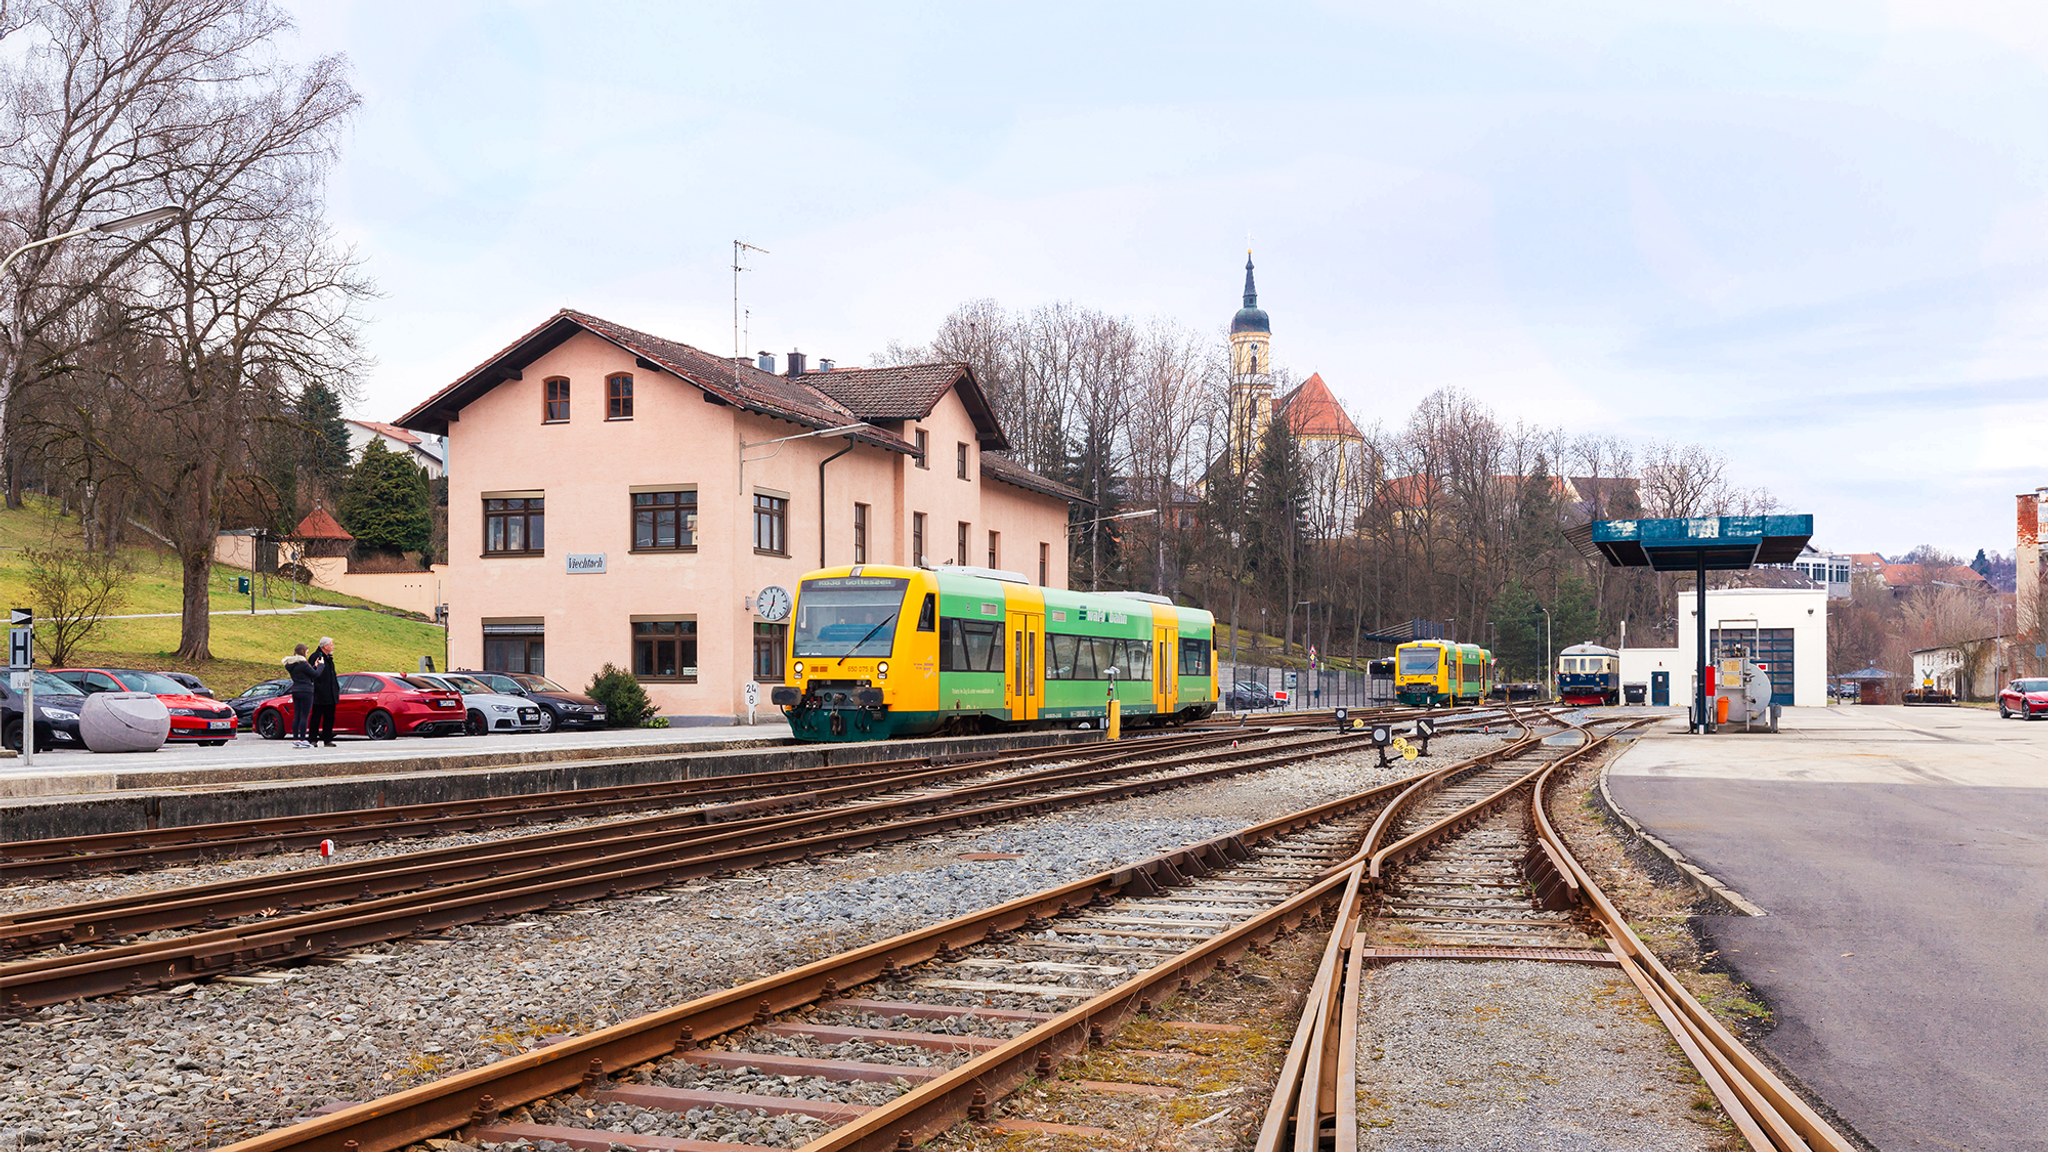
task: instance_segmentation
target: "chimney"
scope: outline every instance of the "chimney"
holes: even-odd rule
[[[757,368],[764,372],[772,374],[776,372],[776,364],[774,354],[764,350],[757,353]]]
[[[2035,492],[2017,495],[2017,537],[2015,554],[2016,600],[2016,632],[2023,638],[2033,636],[2037,625],[2037,611],[2039,600],[2039,554],[2038,533],[2039,501]]]
[[[833,370],[834,366],[834,361],[829,359],[820,359],[818,370],[822,372],[829,372]]]
[[[798,351],[792,350],[787,356],[787,375],[792,378],[802,375],[805,371],[805,354]]]

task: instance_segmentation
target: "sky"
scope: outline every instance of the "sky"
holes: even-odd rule
[[[1504,417],[1569,431],[1698,442],[1726,455],[1734,478],[1815,517],[1816,544],[1841,551],[2013,549],[2013,496],[2048,481],[2048,4],[1924,3],[1200,3],[768,4],[324,0],[296,3],[292,55],[347,54],[364,101],[329,191],[332,218],[382,292],[366,311],[370,355],[351,414],[390,421],[566,305],[723,354],[734,349],[732,240],[758,245],[740,279],[745,348],[863,364],[892,340],[922,344],[960,302],[989,296],[1016,310],[1057,300],[1219,332],[1236,309],[1249,242],[1278,366],[1322,377],[1364,423],[1398,428],[1423,394],[1458,387]]]

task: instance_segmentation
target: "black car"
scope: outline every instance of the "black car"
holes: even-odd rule
[[[1226,710],[1239,711],[1267,708],[1280,707],[1282,702],[1277,699],[1271,689],[1263,683],[1254,681],[1245,681],[1236,683],[1223,699],[1223,706]]]
[[[541,732],[564,727],[605,727],[607,720],[605,705],[587,695],[571,691],[542,676],[528,673],[503,673],[453,669],[456,673],[477,679],[496,692],[529,698],[541,706]]]
[[[190,674],[175,672],[165,672],[160,674],[185,687],[194,695],[210,698],[214,697],[214,692],[197,677]]]
[[[79,714],[84,698],[76,687],[44,671],[36,671],[34,691],[37,716],[35,726],[37,751],[59,748],[83,748],[79,727]],[[6,748],[18,751],[22,748],[22,695],[13,690],[10,677],[0,676],[0,741]]]
[[[290,692],[292,684],[290,677],[265,681],[252,686],[239,695],[224,702],[235,711],[238,728],[251,728],[255,709],[264,701]]]

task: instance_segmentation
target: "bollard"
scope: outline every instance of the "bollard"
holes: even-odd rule
[[[1108,703],[1107,734],[1107,740],[1112,741],[1120,740],[1121,731],[1120,716],[1120,701],[1112,699]]]
[[[335,853],[335,842],[331,839],[323,839],[319,845],[319,850],[322,864],[328,864]]]

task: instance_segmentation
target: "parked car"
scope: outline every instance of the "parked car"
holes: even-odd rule
[[[458,674],[475,678],[494,691],[529,698],[542,708],[541,731],[548,731],[561,727],[604,727],[606,723],[606,706],[586,694],[573,692],[541,676],[527,673],[501,673],[458,670]]]
[[[178,672],[164,672],[159,674],[185,687],[191,694],[205,697],[211,699],[215,698],[214,692],[197,677],[190,674]]]
[[[377,741],[401,735],[451,735],[465,730],[466,717],[461,694],[449,689],[420,687],[398,673],[347,673],[340,676],[335,726],[336,735],[361,735]],[[293,714],[292,698],[288,692],[258,703],[253,716],[254,732],[265,739],[279,739],[291,733]]]
[[[1999,695],[1999,713],[2002,719],[2015,715],[2027,721],[2038,715],[2048,714],[2048,679],[2015,679],[2004,686]]]
[[[288,677],[264,681],[252,686],[239,695],[225,702],[237,715],[238,727],[247,728],[252,725],[255,708],[265,700],[281,695],[289,694],[292,682]]]
[[[457,673],[409,674],[405,680],[417,686],[454,691],[462,696],[467,720],[465,731],[471,735],[481,735],[493,732],[542,731],[542,709],[529,698],[496,692],[475,678]]]
[[[1236,682],[1230,691],[1224,695],[1223,708],[1232,711],[1241,711],[1277,707],[1283,704],[1266,684],[1255,681]]]
[[[84,695],[115,691],[145,692],[157,695],[169,709],[171,725],[167,743],[196,743],[208,746],[221,746],[236,735],[237,719],[234,710],[223,703],[191,693],[186,686],[159,673],[130,669],[74,669],[51,669],[52,675],[75,686],[75,690]]]
[[[56,748],[84,748],[79,731],[79,710],[84,701],[78,687],[39,669],[35,674],[35,750],[40,751]],[[22,694],[13,691],[8,677],[0,677],[0,741],[6,748],[18,751],[22,749]]]

